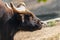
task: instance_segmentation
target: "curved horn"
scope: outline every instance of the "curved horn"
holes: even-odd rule
[[[35,19],[37,19],[35,15],[27,9],[26,9],[24,5],[26,4],[22,2],[20,3],[20,7],[18,8],[15,7],[12,2],[10,4],[12,9],[13,9],[14,12],[18,12],[20,14],[28,14],[26,13],[33,15],[31,16]]]
[[[16,10],[16,7],[14,6],[12,2],[11,1],[10,5],[13,10]]]
[[[20,3],[19,7],[20,6],[21,7],[17,8],[15,7],[12,2],[10,4],[12,9],[14,10],[12,11],[19,12],[21,13],[23,10],[23,13],[26,9],[24,5],[26,5],[24,3]]]
[[[5,6],[10,9],[12,8],[7,4],[9,3],[5,3]]]
[[[17,6],[18,7],[22,6],[21,5],[25,6],[26,4],[24,2],[20,2]]]

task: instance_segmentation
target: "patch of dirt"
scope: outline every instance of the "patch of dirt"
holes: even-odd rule
[[[59,23],[53,27],[47,27],[43,28],[40,30],[39,30],[32,32],[27,32],[21,31],[17,32],[15,36],[14,35],[14,40],[59,40],[60,38],[60,27]]]

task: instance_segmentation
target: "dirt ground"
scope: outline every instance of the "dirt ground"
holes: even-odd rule
[[[15,36],[14,35],[14,40],[60,40],[60,23],[57,23],[55,26],[51,27],[47,27],[43,28],[40,30],[39,30],[32,32],[23,32],[25,31],[21,32],[22,31],[17,32]]]

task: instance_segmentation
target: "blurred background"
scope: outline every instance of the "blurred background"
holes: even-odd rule
[[[3,1],[8,3],[8,5],[11,1],[12,2],[16,5],[15,6],[19,4],[21,2],[25,2],[26,4],[26,8],[27,8],[31,11],[38,17],[42,20],[46,20],[55,18],[60,17],[60,0],[48,0],[45,2],[37,2],[37,0],[3,0]]]

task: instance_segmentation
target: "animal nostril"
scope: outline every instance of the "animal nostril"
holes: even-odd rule
[[[43,24],[42,21],[41,24]]]

